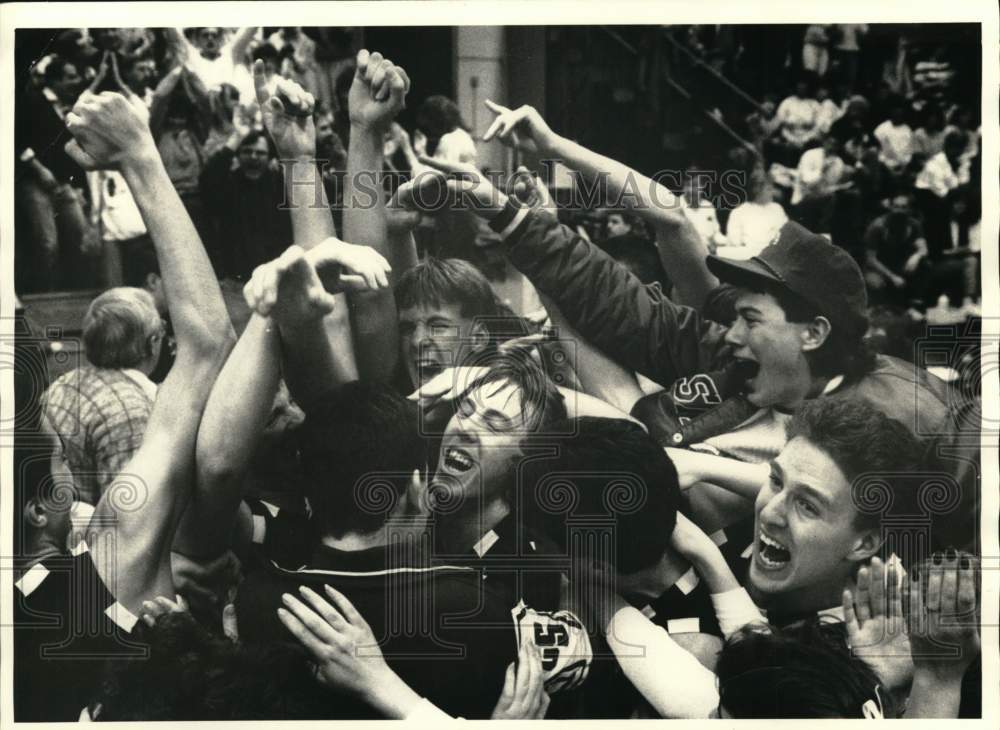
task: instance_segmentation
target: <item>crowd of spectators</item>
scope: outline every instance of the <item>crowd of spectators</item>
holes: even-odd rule
[[[917,319],[947,298],[953,317],[978,310],[981,292],[978,282],[981,154],[979,104],[964,93],[975,81],[961,78],[953,61],[970,50],[961,42],[934,42],[912,36],[907,26],[892,26],[892,35],[878,26],[843,24],[790,26],[775,47],[780,57],[768,75],[759,66],[767,61],[763,51],[734,35],[733,27],[693,26],[678,32],[687,52],[680,54],[677,72],[680,77],[712,68],[711,89],[734,79],[738,90],[727,95],[743,103],[719,102],[720,93],[694,93],[695,99],[753,145],[756,153],[748,157],[742,148],[734,149],[728,162],[747,174],[746,203],[735,209],[723,205],[718,211],[729,245],[747,248],[732,255],[751,255],[763,248],[786,217],[826,236],[852,254],[867,274],[872,302],[907,310]],[[761,89],[758,98],[737,96],[740,83]]]
[[[949,718],[981,715],[979,392],[889,352],[877,297],[922,314],[942,286],[971,312],[976,290],[979,146],[970,114],[949,107],[946,62],[922,67],[927,94],[869,100],[856,96],[865,26],[812,27],[803,38],[802,63],[811,75],[755,120],[758,148],[731,155],[746,175],[732,206],[721,207],[698,166],[687,166],[673,190],[558,133],[535,108],[484,101],[492,123],[477,140],[452,99],[433,95],[419,103],[412,131],[397,121],[417,80],[381,53],[355,48],[351,31],[312,28],[65,31],[33,68],[17,108],[18,294],[70,287],[100,288],[83,318],[84,364],[45,384],[43,333],[20,330],[16,348],[14,710],[17,721],[647,718]],[[528,162],[555,159],[582,179],[601,179],[605,197],[579,209],[564,205]],[[478,168],[477,145],[497,142],[525,163],[506,177]],[[831,73],[848,89],[839,104],[813,91]],[[855,240],[839,225],[849,209],[865,213]],[[243,289],[239,314],[223,297],[229,281]],[[724,53],[707,47],[696,28],[688,36],[696,53]],[[908,136],[910,113],[935,121]]]

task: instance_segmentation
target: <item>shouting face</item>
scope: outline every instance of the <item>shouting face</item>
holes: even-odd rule
[[[508,486],[513,478],[513,464],[520,452],[519,443],[527,425],[524,418],[521,389],[508,381],[499,381],[475,388],[466,393],[457,404],[455,415],[449,421],[442,440],[437,471],[431,486],[432,495],[446,493],[448,502],[461,502],[460,514],[467,514],[495,500],[504,498]]]
[[[752,587],[762,595],[779,600],[793,596],[824,609],[824,602],[838,599],[845,582],[858,562],[869,558],[878,547],[877,535],[856,525],[857,511],[853,502],[851,484],[833,459],[824,451],[803,437],[796,437],[789,442],[772,464],[769,479],[758,494],[755,504],[755,533],[749,577]]]
[[[481,338],[477,337],[473,320],[463,314],[461,306],[455,303],[436,305],[423,303],[401,309],[399,313],[399,325],[401,356],[413,386],[418,388],[447,368],[459,365],[466,354],[477,347]]]
[[[746,292],[736,300],[737,319],[726,334],[726,342],[733,346],[735,357],[746,363],[749,370],[755,374],[745,382],[748,401],[759,407],[765,408],[774,406],[792,408],[804,398],[809,389],[809,366],[803,350],[803,336],[808,324],[788,322],[784,311],[775,297],[769,294]]]

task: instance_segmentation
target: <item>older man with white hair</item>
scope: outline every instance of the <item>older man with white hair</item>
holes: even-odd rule
[[[59,377],[49,388],[42,398],[45,417],[62,442],[66,461],[72,471],[79,501],[96,504],[102,493],[141,444],[156,392],[156,386],[149,378],[159,359],[165,328],[151,294],[145,290],[131,287],[117,287],[103,293],[92,301],[84,317],[83,340],[87,363]]]

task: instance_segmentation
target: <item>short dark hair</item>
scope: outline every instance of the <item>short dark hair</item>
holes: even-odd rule
[[[340,536],[350,531],[371,533],[383,525],[388,514],[405,492],[413,471],[426,465],[426,449],[419,435],[417,406],[385,384],[366,381],[356,381],[339,387],[308,408],[305,422],[299,430],[300,452],[308,499],[317,523],[325,534]]]
[[[501,300],[487,278],[473,264],[461,259],[428,257],[417,265],[403,273],[396,284],[394,292],[398,310],[420,305],[443,306],[454,304],[458,305],[463,316],[476,319],[497,342],[525,334],[523,321]]]
[[[433,156],[441,137],[458,129],[462,129],[468,132],[472,129],[463,119],[459,108],[455,101],[443,95],[432,95],[424,100],[416,111],[415,120],[416,127],[422,131],[427,138],[427,153]]]
[[[857,480],[866,475],[876,475],[891,488],[895,511],[910,513],[905,507],[900,507],[899,502],[915,501],[915,496],[906,484],[902,489],[898,483],[905,475],[921,468],[923,461],[924,448],[916,436],[901,422],[888,416],[860,397],[831,395],[808,401],[797,411],[788,428],[788,441],[800,436],[829,455],[852,485],[852,490],[865,486]],[[863,529],[876,528],[881,524],[881,511],[857,509],[856,524]],[[855,504],[867,504],[867,500],[862,494],[854,494]]]
[[[252,57],[254,61],[259,60],[271,60],[277,62],[280,58],[279,51],[268,41],[257,46],[252,52]]]
[[[587,515],[606,516],[615,519],[614,567],[621,574],[633,573],[656,564],[667,550],[682,500],[676,469],[661,447],[638,425],[628,420],[591,417],[580,417],[555,426],[562,432],[575,434],[557,444],[553,456],[530,459],[524,463],[519,481],[526,521],[543,531],[558,545],[566,549],[569,538],[566,519],[569,511],[575,516]]]
[[[804,354],[814,375],[830,377],[842,375],[849,381],[855,380],[871,370],[875,363],[875,355],[865,337],[865,331],[853,332],[832,324],[831,330],[824,343],[818,349]],[[778,284],[773,286],[763,283],[758,287],[750,290],[755,293],[772,295],[782,309],[788,322],[799,323],[808,323],[820,316],[826,316],[816,306]]]
[[[891,696],[871,669],[845,646],[842,627],[815,618],[779,629],[761,624],[748,625],[725,642],[715,669],[719,684],[720,706],[736,719],[829,718],[864,718],[863,706],[870,700],[880,706],[886,718],[894,718],[896,713]]]
[[[238,144],[237,151],[248,146],[255,145],[260,139],[264,139],[267,144],[269,156],[273,158],[277,156],[276,148],[270,136],[266,131],[260,129],[256,129],[251,131],[242,138]]]
[[[187,611],[163,614],[150,629],[140,622],[137,626],[136,640],[148,642],[150,655],[126,659],[112,659],[107,662],[101,690],[89,708],[99,721],[321,719],[329,717],[336,707],[327,689],[318,686],[313,668],[305,649],[292,641],[235,643],[198,623]]]
[[[61,80],[64,75],[66,66],[76,66],[73,60],[63,56],[56,55],[51,58],[44,71],[44,80],[46,85],[50,85]]]

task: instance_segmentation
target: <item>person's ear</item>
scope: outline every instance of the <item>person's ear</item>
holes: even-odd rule
[[[868,560],[878,553],[882,545],[880,530],[876,529],[868,529],[860,533],[847,557],[853,562],[860,563]]]
[[[23,512],[23,518],[26,523],[32,527],[38,529],[43,529],[47,524],[48,519],[45,509],[40,503],[32,499],[25,504]]]
[[[478,351],[483,349],[489,344],[490,336],[486,327],[482,322],[478,320],[474,322],[470,332],[470,337],[473,351]]]
[[[817,316],[803,328],[800,334],[803,352],[806,352],[818,350],[825,342],[829,336],[832,330],[832,326],[829,320],[823,316]]]
[[[155,293],[159,288],[161,281],[161,277],[156,272],[148,272],[144,279],[144,288],[151,293]]]

